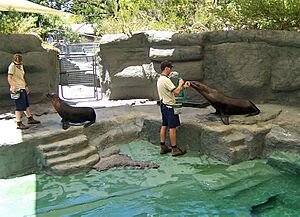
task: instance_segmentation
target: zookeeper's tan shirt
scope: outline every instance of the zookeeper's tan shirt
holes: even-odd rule
[[[176,88],[176,87],[171,80],[167,76],[161,75],[158,80],[157,83],[157,88],[160,100],[162,100],[163,103],[170,106],[173,106],[176,102],[175,96],[173,92]]]
[[[16,88],[25,89],[26,85],[26,83],[24,77],[25,73],[23,67],[23,65],[21,65],[20,70],[13,62],[9,65],[8,70],[8,74],[12,75],[13,82],[16,87]]]

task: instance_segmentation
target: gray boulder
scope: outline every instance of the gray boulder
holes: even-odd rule
[[[165,59],[173,61],[174,68],[184,80],[199,80],[231,97],[249,99],[257,103],[299,104],[300,100],[299,62],[300,50],[300,36],[297,32],[279,31],[217,31],[194,34],[179,34],[170,32],[147,31],[126,35],[110,35],[104,36],[100,44],[102,61],[104,72],[110,76],[112,81],[109,85],[105,84],[106,89],[111,89],[111,99],[136,98],[146,98],[157,99],[155,79],[152,81],[153,85],[145,86],[149,89],[143,91],[140,87],[143,82],[134,84],[129,79],[136,80],[136,73],[128,73],[128,70],[137,70],[131,67],[146,64],[152,64],[156,73],[160,75],[160,62]],[[198,95],[189,90],[188,95],[190,99],[195,99]],[[122,74],[125,68],[128,76],[125,80],[122,76],[114,76]],[[147,80],[146,75],[143,79]]]
[[[43,48],[41,39],[37,35],[23,34],[0,34],[0,53],[1,57],[0,66],[0,98],[3,105],[12,106],[13,102],[9,97],[9,86],[7,82],[7,75],[8,67],[12,60],[13,53],[17,52],[21,52],[23,55],[24,68],[26,73],[26,80],[31,91],[29,99],[31,104],[37,103],[46,100],[46,92],[56,92],[58,84],[58,76],[59,70],[58,53],[57,49]]]
[[[300,133],[299,135],[300,129],[300,125],[298,124],[294,125],[293,123],[293,125],[289,125],[277,126],[273,127],[270,132],[266,135],[265,142],[265,154],[263,155],[268,155],[274,151],[274,150],[279,151],[288,151],[300,154]]]
[[[153,99],[153,96],[156,96],[156,92],[154,92],[156,85],[156,79],[158,75],[154,69],[152,64],[144,64],[140,66],[130,66],[124,69],[120,72],[114,75],[111,79],[111,88],[115,91],[112,91],[110,98],[113,99],[117,98],[118,95],[121,94],[123,95],[122,99],[143,98]]]

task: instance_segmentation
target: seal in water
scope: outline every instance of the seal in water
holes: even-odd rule
[[[216,114],[219,114],[223,123],[226,125],[230,124],[229,123],[229,115],[238,115],[247,114],[247,116],[249,116],[256,115],[260,113],[260,111],[251,101],[247,100],[240,99],[236,99],[229,97],[228,97],[214,89],[209,87],[203,83],[196,81],[191,81],[190,83],[192,87],[196,89],[216,110]]]
[[[101,158],[99,162],[92,168],[94,168],[99,171],[103,171],[107,170],[111,168],[120,167],[129,167],[139,169],[149,169],[153,168],[155,169],[159,168],[159,165],[155,163],[144,161],[138,161],[132,160],[129,156],[122,154],[114,154],[112,155],[107,157]]]
[[[62,119],[62,128],[66,130],[70,127],[69,123],[80,123],[89,122],[85,124],[84,123],[84,127],[87,127],[94,123],[96,119],[96,115],[94,109],[90,107],[72,107],[60,99],[57,94],[52,94],[48,93],[47,96],[51,101],[53,106],[58,113]]]

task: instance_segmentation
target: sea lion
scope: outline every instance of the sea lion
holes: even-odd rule
[[[220,115],[222,122],[226,125],[230,124],[229,123],[229,115],[240,115],[247,114],[247,116],[249,116],[256,115],[260,113],[260,110],[249,100],[237,99],[229,97],[228,97],[214,89],[209,87],[203,83],[202,83],[198,81],[192,81],[191,80],[190,85],[194,88],[216,109],[215,113]]]
[[[93,108],[89,107],[72,107],[60,99],[57,94],[52,94],[48,93],[47,96],[51,101],[53,106],[58,113],[62,119],[62,128],[66,130],[70,127],[69,123],[80,123],[89,122],[85,124],[84,125],[85,128],[89,126],[94,123],[95,123],[96,118],[96,114]]]
[[[132,158],[127,155],[121,154],[114,154],[112,155],[107,157],[101,158],[99,162],[95,165],[92,167],[94,168],[98,171],[103,171],[107,170],[111,168],[120,167],[129,167],[139,169],[149,169],[153,168],[155,169],[159,168],[159,165],[155,163],[151,162],[143,161],[139,161],[131,159]]]

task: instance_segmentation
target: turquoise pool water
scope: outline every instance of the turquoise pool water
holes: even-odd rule
[[[61,177],[49,176],[42,174],[34,174],[12,179],[0,180],[0,215],[5,217],[16,216],[93,216],[208,216],[272,216],[276,217],[289,216],[300,216],[300,177],[287,175],[267,165],[264,160],[256,160],[241,163],[237,165],[229,166],[194,152],[190,152],[185,156],[174,158],[168,155],[162,157],[158,153],[158,147],[144,141],[137,141],[121,146],[121,152],[130,155],[133,159],[151,161],[160,164],[160,168],[145,170],[122,168],[113,169],[103,172],[92,171],[85,173]]]

